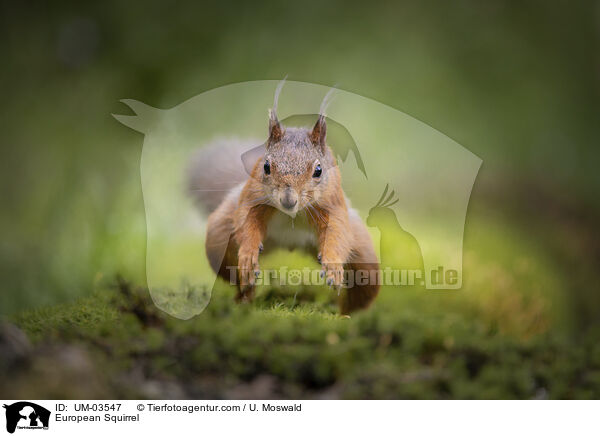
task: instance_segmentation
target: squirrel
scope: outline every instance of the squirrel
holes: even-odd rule
[[[237,285],[236,302],[247,302],[253,300],[255,283],[259,275],[259,255],[275,248],[303,249],[316,256],[321,266],[321,275],[329,286],[337,289],[340,314],[344,315],[369,306],[378,294],[379,263],[368,231],[358,213],[350,207],[341,185],[341,175],[334,156],[326,141],[326,119],[324,112],[328,95],[324,100],[314,127],[286,127],[279,122],[276,111],[283,80],[277,88],[268,120],[268,139],[258,155],[254,156],[249,178],[240,157],[248,148],[248,143],[218,142],[211,147],[201,149],[190,167],[190,189],[200,203],[210,214],[207,221],[205,249],[210,265],[219,276]],[[342,289],[345,268],[350,272],[361,270],[363,281],[354,281],[352,287]],[[223,191],[223,183],[233,187]]]

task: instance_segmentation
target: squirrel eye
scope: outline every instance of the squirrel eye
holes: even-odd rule
[[[271,167],[270,169],[270,164],[268,160],[266,160],[264,164],[264,173],[267,175],[271,174],[270,173]]]
[[[314,178],[316,178],[320,177],[322,172],[322,169],[320,165],[321,164],[317,164],[317,166],[315,168],[313,175]]]

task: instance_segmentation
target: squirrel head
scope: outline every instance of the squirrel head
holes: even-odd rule
[[[275,93],[273,108],[269,112],[269,133],[264,155],[257,165],[258,176],[263,186],[263,190],[271,205],[283,212],[293,217],[300,211],[312,205],[316,204],[331,192],[335,192],[340,183],[336,162],[331,151],[326,143],[326,121],[324,113],[333,90],[326,94],[320,109],[318,119],[313,127],[285,127],[281,125],[276,114],[278,99],[285,80],[279,83]]]
[[[320,114],[315,125],[311,128],[299,127],[285,127],[280,124],[274,111],[271,109],[269,120],[269,137],[266,143],[265,154],[258,164],[258,169],[261,173],[260,178],[271,205],[292,217],[309,205],[317,203],[323,196],[337,181],[336,172],[330,170],[337,167],[332,154],[326,143],[326,123],[325,116]]]

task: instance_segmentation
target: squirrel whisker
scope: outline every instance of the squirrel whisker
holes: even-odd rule
[[[308,216],[310,213],[310,216],[316,226],[317,224],[317,222],[308,208],[308,206],[305,210],[304,208],[305,214],[308,220]]]
[[[310,205],[307,205],[316,215],[324,224],[328,224],[327,223],[324,218],[317,209],[313,206],[309,204]]]

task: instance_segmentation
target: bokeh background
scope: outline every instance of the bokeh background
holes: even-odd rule
[[[69,391],[57,380],[53,387],[29,382],[30,373],[10,389],[15,396],[224,396],[316,396],[361,398],[432,397],[524,397],[597,398],[600,391],[600,350],[595,346],[600,318],[599,264],[600,124],[600,4],[596,1],[446,1],[417,2],[259,2],[103,3],[2,1],[0,8],[0,48],[4,60],[0,73],[2,104],[0,122],[1,172],[0,314],[8,321],[2,344],[12,350],[19,343],[46,359],[75,353],[80,366],[66,371],[64,377],[82,370],[83,380],[95,380],[94,366],[108,355],[89,345],[100,337],[125,363],[114,372],[133,371],[151,385],[144,392],[105,383],[83,382],[90,390]],[[333,307],[308,294],[306,305],[287,304],[285,291],[266,292],[253,308],[230,307],[228,290],[204,319],[183,325],[154,312],[145,298],[145,222],[139,170],[143,136],[117,123],[110,113],[130,113],[118,100],[130,97],[158,108],[170,108],[204,91],[235,82],[285,77],[290,79],[334,86],[385,103],[430,125],[481,157],[484,162],[473,190],[465,232],[464,289],[455,294],[407,292],[401,298],[382,295],[384,303],[350,321],[336,320]],[[147,354],[193,356],[181,371],[169,371],[168,357],[143,367],[133,343],[143,336]],[[259,339],[234,330],[241,324],[254,332],[279,319],[278,333]],[[176,385],[182,373],[199,378],[192,392]],[[270,360],[252,350],[280,343]],[[128,300],[117,304],[109,297],[119,276],[118,298]],[[31,367],[40,377],[49,365],[35,360]],[[189,340],[183,349],[173,345],[184,333]],[[32,359],[28,350],[14,359]],[[229,382],[216,383],[217,374]]]

